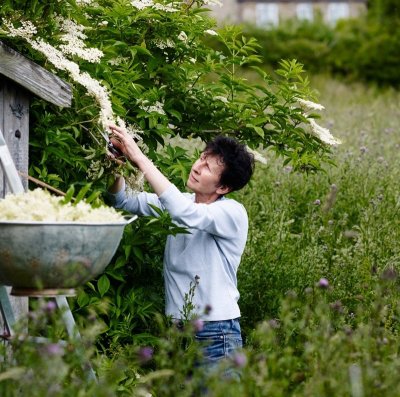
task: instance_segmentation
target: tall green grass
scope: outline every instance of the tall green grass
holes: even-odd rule
[[[248,332],[260,321],[266,318],[278,317],[282,298],[292,291],[301,296],[322,277],[328,280],[332,289],[332,299],[338,299],[352,314],[360,301],[372,302],[376,283],[386,269],[398,270],[400,262],[399,191],[400,169],[399,155],[400,141],[400,111],[398,106],[400,93],[393,90],[379,91],[374,88],[356,84],[346,85],[325,77],[318,77],[313,80],[313,85],[319,91],[320,101],[326,108],[319,123],[331,129],[332,133],[343,140],[343,144],[332,150],[335,166],[327,165],[322,173],[315,175],[302,175],[294,173],[271,154],[265,153],[269,158],[268,166],[258,165],[252,184],[238,196],[248,210],[250,222],[249,239],[239,272],[240,303],[242,308],[244,329]]]

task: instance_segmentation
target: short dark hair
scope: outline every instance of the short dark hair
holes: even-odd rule
[[[249,182],[254,170],[254,155],[247,150],[245,145],[230,137],[222,136],[218,136],[209,142],[208,142],[204,151],[205,153],[215,155],[221,158],[224,164],[224,169],[219,180],[221,185],[229,187],[231,192],[241,189]]]

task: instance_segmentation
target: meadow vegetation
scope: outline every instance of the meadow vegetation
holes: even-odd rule
[[[242,382],[226,381],[222,378],[223,371],[207,375],[193,365],[198,353],[192,339],[197,323],[188,323],[182,331],[167,325],[161,315],[149,315],[149,335],[120,345],[107,354],[88,348],[98,338],[100,330],[97,315],[87,316],[85,324],[80,324],[84,334],[83,341],[71,340],[66,348],[54,348],[54,341],[61,335],[54,330],[52,343],[40,348],[26,340],[16,342],[17,361],[3,361],[0,388],[2,396],[15,396],[22,390],[28,390],[31,396],[70,395],[79,391],[79,395],[130,396],[181,396],[198,395],[206,383],[211,396],[393,396],[400,392],[398,383],[399,357],[399,277],[399,216],[400,197],[398,191],[399,169],[398,148],[399,93],[391,90],[379,91],[359,84],[345,85],[326,77],[312,79],[327,110],[326,122],[344,142],[334,152],[335,166],[327,165],[322,173],[306,175],[297,173],[267,152],[268,165],[259,165],[251,185],[235,196],[248,208],[250,219],[249,242],[239,271],[239,288],[241,293],[242,323],[247,345],[234,359],[234,364],[242,374]],[[48,320],[56,330],[57,319],[46,305],[35,311],[41,328]],[[99,374],[99,384],[88,381],[81,365],[90,359]]]

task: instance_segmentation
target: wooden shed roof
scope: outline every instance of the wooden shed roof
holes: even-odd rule
[[[34,94],[49,102],[62,107],[67,107],[71,106],[72,96],[72,90],[70,85],[58,77],[48,71],[14,50],[10,48],[0,41],[0,75],[3,75],[12,80]]]

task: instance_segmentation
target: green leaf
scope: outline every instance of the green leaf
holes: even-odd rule
[[[105,274],[101,276],[97,283],[97,287],[101,297],[103,297],[110,287],[110,281],[108,277]]]

